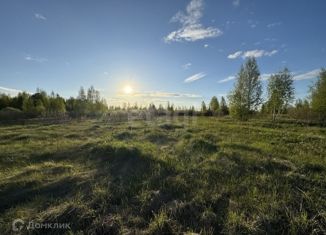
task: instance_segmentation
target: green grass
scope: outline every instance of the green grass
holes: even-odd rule
[[[237,122],[230,119],[221,119],[204,117],[184,120],[165,120],[161,119],[151,122],[142,121],[113,124],[97,121],[85,121],[54,125],[16,125],[0,127],[0,234],[11,233],[11,222],[18,217],[25,221],[46,222],[69,222],[72,230],[65,232],[76,234],[102,233],[113,234],[177,234],[190,233],[213,234],[326,234],[326,129],[315,127],[305,127],[290,123],[272,123],[260,120],[255,120],[248,122]],[[23,230],[24,233],[42,234],[46,233],[63,234],[62,230],[39,229],[30,231]]]

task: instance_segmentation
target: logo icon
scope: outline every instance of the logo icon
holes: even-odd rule
[[[12,230],[16,232],[19,231],[21,231],[22,230],[24,225],[24,221],[21,219],[15,219],[12,223]]]

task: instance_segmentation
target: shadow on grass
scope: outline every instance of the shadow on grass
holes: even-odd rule
[[[243,151],[252,152],[259,154],[264,154],[264,151],[258,148],[253,147],[248,145],[235,143],[231,143],[233,144],[225,144],[224,146],[233,150],[239,151]]]
[[[156,158],[149,154],[146,154],[136,147],[102,145],[98,143],[89,143],[78,147],[65,149],[52,153],[30,156],[30,163],[38,164],[52,161],[54,169],[59,164],[68,162],[72,165],[84,166],[77,175],[72,172],[55,169],[47,172],[41,169],[39,173],[47,177],[48,181],[27,179],[31,176],[39,172],[25,173],[26,179],[20,174],[16,178],[2,187],[0,194],[0,214],[6,210],[31,201],[38,196],[44,198],[59,199],[70,202],[69,206],[65,207],[61,210],[51,210],[52,205],[47,201],[43,206],[45,210],[40,222],[63,221],[72,221],[72,231],[76,232],[82,229],[96,233],[120,234],[123,228],[130,228],[134,231],[146,231],[149,227],[153,228],[152,222],[162,210],[167,210],[167,217],[166,223],[176,223],[178,228],[174,228],[173,233],[190,230],[201,233],[201,229],[212,230],[217,233],[221,232],[224,227],[229,205],[229,195],[225,194],[216,195],[216,199],[209,197],[204,201],[194,198],[194,187],[199,187],[199,183],[194,177],[193,172],[178,172],[173,164]],[[207,149],[212,152],[217,151],[217,146],[210,143],[200,142],[191,142],[193,149]],[[95,184],[103,190],[103,194],[99,194],[93,191]],[[81,204],[70,201],[80,193]],[[131,218],[139,218],[138,222],[130,222]],[[158,233],[161,234],[165,231],[157,228]],[[83,221],[83,225],[79,225],[76,221]],[[88,177],[82,177],[84,172]],[[107,218],[117,218],[112,220]]]
[[[11,208],[31,200],[37,196],[56,198],[62,198],[71,195],[74,189],[76,189],[77,184],[81,182],[81,179],[77,177],[67,177],[57,181],[40,185],[40,183],[36,181],[24,182],[16,183],[18,182],[8,183],[2,186],[2,190],[0,192],[0,213],[3,213],[7,209]]]

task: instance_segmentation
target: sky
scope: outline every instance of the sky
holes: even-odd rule
[[[256,57],[264,86],[266,86],[269,75],[288,67],[293,74],[296,91],[296,98],[305,98],[308,94],[309,88],[317,78],[319,69],[326,66],[326,1],[322,0],[180,0],[55,0],[1,0],[0,8],[0,91],[15,94],[19,91],[35,92],[37,87],[49,92],[54,91],[65,97],[76,96],[81,85],[86,88],[92,85],[99,90],[110,106],[124,102],[146,104],[151,102],[164,104],[169,100],[176,105],[200,105],[202,100],[207,101],[213,96],[226,96],[234,86],[235,77],[245,59],[251,56]]]

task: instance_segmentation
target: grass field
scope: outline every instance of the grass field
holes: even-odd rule
[[[178,120],[159,119],[152,122],[138,121],[112,124],[98,121],[74,121],[65,124],[51,125],[13,125],[0,127],[0,234],[10,234],[13,219],[19,218],[26,222],[31,221],[43,223],[65,222],[70,224],[70,230],[66,233],[90,234],[182,234],[186,233],[215,234],[326,234],[326,128],[306,127],[288,123],[275,124],[267,121],[254,120],[249,122],[237,122],[230,119],[199,117],[194,119]],[[25,226],[21,232],[38,234],[53,233],[63,234],[63,230],[42,228],[27,231]]]

